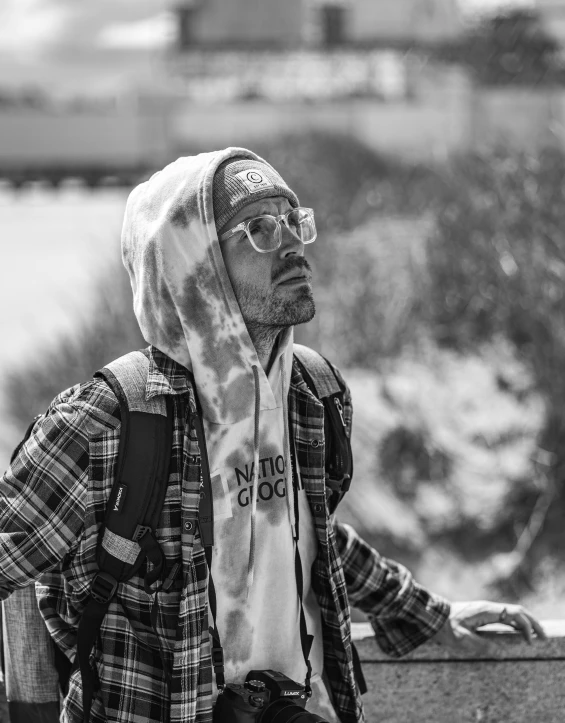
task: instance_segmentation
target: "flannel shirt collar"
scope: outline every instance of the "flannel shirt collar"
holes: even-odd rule
[[[154,346],[149,346],[149,369],[145,394],[147,400],[159,395],[167,394],[176,395],[188,393],[192,390],[192,385],[190,379],[190,372],[184,367],[165,354]]]

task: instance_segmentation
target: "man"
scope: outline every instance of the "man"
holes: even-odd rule
[[[182,571],[168,591],[159,593],[159,609],[144,588],[141,573],[121,585],[102,626],[92,659],[100,683],[91,710],[91,721],[203,723],[212,719],[212,707],[218,695],[211,664],[208,567],[198,531],[200,454],[186,422],[196,394],[201,405],[213,496],[215,538],[211,574],[216,592],[217,627],[225,657],[226,682],[242,683],[250,670],[276,669],[302,685],[310,662],[312,695],[306,709],[331,722],[364,721],[350,638],[349,603],[369,614],[380,646],[391,655],[401,656],[432,637],[448,646],[480,645],[477,626],[502,619],[520,629],[527,639],[544,634],[538,622],[520,607],[475,602],[456,608],[419,586],[404,567],[382,558],[349,528],[328,516],[324,475],[324,430],[321,404],[309,390],[293,358],[293,326],[311,320],[315,310],[305,246],[316,239],[313,211],[300,208],[296,195],[270,165],[246,149],[231,149],[177,160],[133,191],[128,201],[122,236],[123,259],[132,281],[135,311],[145,339],[150,343],[150,364],[145,390],[147,400],[164,394],[172,400],[174,427],[167,493],[156,533],[170,567],[177,561]],[[53,638],[70,659],[75,657],[77,629],[96,567],[95,550],[112,484],[121,431],[117,399],[102,380],[96,379],[59,394],[2,480],[0,515],[0,596],[42,576],[38,603]],[[83,719],[80,671],[73,672],[61,720],[76,723]],[[301,609],[313,644],[305,656],[300,629]],[[352,405],[346,389],[343,417],[349,431]],[[303,578],[301,603],[297,585],[296,546]]]

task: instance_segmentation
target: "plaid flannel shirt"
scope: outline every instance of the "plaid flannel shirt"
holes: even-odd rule
[[[183,367],[151,346],[146,398],[163,394],[173,396],[174,432],[167,493],[156,533],[169,565],[181,561],[183,573],[169,592],[159,592],[159,611],[155,628],[150,620],[154,597],[143,591],[144,566],[129,582],[120,584],[104,621],[90,660],[100,682],[91,713],[93,723],[112,721],[123,723],[204,723],[212,720],[211,696],[213,681],[207,625],[207,566],[197,530],[200,470],[198,445],[188,432],[187,415],[194,392]],[[35,580],[40,607],[53,638],[72,660],[75,656],[77,627],[96,568],[96,547],[112,485],[120,435],[120,413],[116,398],[102,379],[95,379],[73,387],[57,396],[4,476],[0,486],[0,599]],[[297,454],[318,539],[318,554],[312,569],[312,582],[322,613],[325,670],[330,680],[335,708],[343,723],[364,721],[362,703],[353,670],[349,607],[350,603],[369,614],[380,646],[390,655],[402,656],[435,634],[449,615],[448,603],[419,586],[405,568],[380,556],[349,527],[329,516],[324,478],[323,407],[307,388],[295,363],[289,392],[289,411]],[[61,720],[68,723],[82,723],[82,694],[79,671],[73,672]],[[347,389],[344,416],[350,430],[352,405]]]

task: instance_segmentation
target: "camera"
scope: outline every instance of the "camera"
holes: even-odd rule
[[[327,723],[322,717],[304,710],[308,697],[306,688],[279,672],[271,670],[253,670],[248,673],[245,684],[227,684],[218,697],[214,710],[213,723]]]

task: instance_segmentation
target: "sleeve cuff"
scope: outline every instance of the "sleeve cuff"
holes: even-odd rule
[[[436,595],[430,595],[430,599],[424,609],[420,610],[417,615],[413,615],[408,619],[397,619],[393,621],[379,622],[378,618],[371,619],[371,624],[375,633],[376,642],[385,654],[396,658],[403,657],[435,636],[446,622],[450,614],[450,605],[448,601]]]

